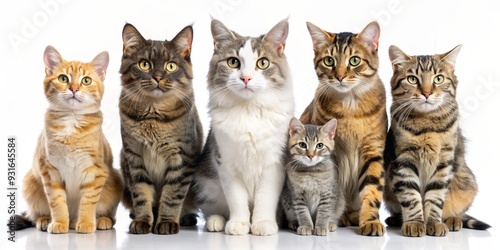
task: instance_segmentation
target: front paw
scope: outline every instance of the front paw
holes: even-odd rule
[[[229,220],[226,225],[225,228],[225,230],[226,234],[233,235],[244,235],[249,233],[250,229],[250,223],[247,221],[241,221]]]
[[[332,232],[336,231],[337,227],[338,229],[337,224],[333,223],[329,223],[329,231]]]
[[[219,232],[223,230],[225,226],[226,220],[223,216],[219,215],[210,215],[206,221],[205,226],[205,228],[210,232]]]
[[[448,226],[445,224],[441,222],[433,222],[435,223],[431,223],[427,224],[426,229],[426,234],[430,236],[445,236],[448,234],[449,230]]]
[[[52,222],[48,224],[47,231],[52,234],[63,234],[68,232],[69,230],[69,222],[62,222],[64,223],[56,222]]]
[[[91,222],[78,222],[76,225],[75,229],[77,233],[85,233],[83,234],[91,233],[95,232],[96,228],[95,224]]]
[[[50,223],[50,217],[41,217],[37,219],[36,224],[36,228],[39,230],[43,231],[47,231],[49,223]]]
[[[112,219],[108,217],[99,217],[97,220],[97,229],[100,230],[108,230],[112,228],[114,223]]]
[[[385,234],[385,227],[383,224],[378,221],[373,221],[375,222],[370,222],[364,223],[359,227],[362,235],[369,236],[381,236]]]
[[[151,232],[151,224],[147,223],[149,222],[141,221],[132,221],[130,224],[129,228],[129,232],[133,234],[147,234]]]
[[[158,234],[166,235],[171,234],[175,234],[179,233],[180,226],[179,223],[172,221],[159,221],[155,226],[153,233]]]
[[[316,226],[315,229],[315,234],[319,236],[327,236],[329,231],[329,229],[325,226]]]
[[[312,226],[299,226],[297,229],[297,234],[306,236],[311,235],[313,230]]]
[[[265,221],[260,221],[252,224],[251,226],[251,230],[252,234],[257,235],[263,236],[272,235],[276,234],[278,231],[278,226],[276,222],[268,220],[263,220]]]
[[[451,218],[447,218],[444,223],[448,226],[450,232],[451,231],[458,231],[463,227],[463,223],[460,218],[454,217],[449,217]]]
[[[412,237],[420,237],[424,236],[426,228],[423,222],[419,222],[411,221],[409,222],[404,222],[401,229],[402,231],[403,236]]]

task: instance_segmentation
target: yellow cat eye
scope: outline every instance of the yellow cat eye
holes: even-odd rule
[[[298,144],[300,148],[306,149],[307,148],[307,144],[304,142],[299,142],[299,144]]]
[[[240,62],[237,58],[233,57],[229,57],[231,58],[227,59],[227,63],[229,67],[234,68],[239,68],[240,66]]]
[[[438,85],[443,83],[445,78],[443,77],[445,76],[440,75],[436,75],[438,76],[435,76],[433,80],[434,84],[437,84]]]
[[[91,84],[92,83],[92,79],[91,78],[86,76],[87,77],[83,77],[81,81],[82,84],[87,86]]]
[[[262,70],[267,69],[269,67],[270,63],[268,59],[266,58],[260,58],[257,62],[257,67]]]
[[[354,56],[349,59],[349,63],[351,66],[355,66],[359,65],[361,61],[360,57],[356,56]]]
[[[418,78],[415,76],[409,76],[408,75],[407,80],[410,84],[418,84]]]
[[[177,70],[178,68],[177,64],[173,62],[169,62],[165,64],[165,70],[167,70],[169,72],[173,72]]]
[[[327,66],[333,66],[334,64],[334,59],[332,57],[328,56],[323,58],[323,63]]]
[[[318,143],[317,145],[316,143],[316,148],[319,149],[320,149],[324,148],[324,144],[322,143]]]
[[[62,83],[68,83],[69,81],[69,80],[68,76],[67,76],[63,74],[62,74],[58,76],[58,81]]]
[[[144,71],[148,71],[151,67],[151,65],[149,61],[147,60],[141,60],[138,65],[140,69]]]

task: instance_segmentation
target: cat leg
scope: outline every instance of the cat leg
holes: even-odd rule
[[[283,166],[279,164],[272,166],[264,166],[262,176],[256,186],[252,219],[251,233],[255,235],[272,235],[278,233],[278,227],[276,217],[276,213],[279,200],[284,181],[284,177]]]
[[[385,234],[385,227],[381,222],[379,216],[379,210],[383,198],[384,178],[385,176],[382,161],[383,161],[381,156],[372,156],[374,157],[369,157],[365,160],[360,173],[359,184],[359,188],[360,192],[359,197],[361,202],[359,212],[359,227],[362,235],[377,236],[381,236]]]
[[[346,203],[343,193],[338,186],[335,186],[335,190],[338,190],[337,195],[336,202],[333,203],[333,212],[331,215],[331,217],[329,225],[329,231],[331,232],[335,231],[340,223],[340,219],[342,216],[344,212]]]
[[[226,168],[226,170],[219,171],[220,178],[226,199],[228,203],[229,211],[229,220],[226,224],[225,229],[226,234],[233,235],[241,235],[248,234],[250,230],[250,221],[249,223],[250,216],[249,203],[248,205],[249,197],[248,192],[243,181],[234,175],[229,174],[231,171]]]
[[[227,218],[229,218],[229,210],[225,195],[218,178],[216,176],[211,178],[203,178],[195,184],[195,190],[197,190],[197,198],[198,206],[202,212],[206,222],[204,227],[210,232],[219,232],[224,230]]]
[[[114,225],[116,221],[115,217],[116,211],[122,196],[123,190],[123,182],[121,178],[120,173],[115,169],[111,169],[110,175],[105,184],[103,189],[98,204],[97,202],[96,217],[97,219],[96,226],[98,230],[106,230],[111,229]]]
[[[316,235],[321,236],[326,236],[330,230],[330,223],[334,221],[332,221],[333,207],[333,197],[327,196],[323,194],[320,197],[319,204],[316,211],[315,227],[314,231]],[[333,231],[336,229],[336,225],[334,223],[335,227],[334,229],[332,225]]]
[[[423,212],[422,199],[420,192],[420,185],[419,187],[420,180],[418,176],[418,168],[407,160],[397,158],[399,159],[394,162],[389,171],[390,186],[394,189],[392,190],[398,201],[401,207],[402,219],[403,223],[401,228],[403,236],[416,237],[422,237],[425,233],[425,228]]]
[[[47,226],[47,230],[49,233],[58,234],[67,233],[69,230],[69,213],[67,203],[66,193],[64,185],[61,177],[58,170],[54,167],[50,165],[46,162],[43,163],[47,166],[40,166],[40,171],[44,188],[48,203],[50,204],[50,214],[51,222]],[[40,218],[36,221],[43,229],[43,224],[47,223],[46,219]]]
[[[297,234],[302,235],[311,235],[313,231],[313,223],[311,215],[305,199],[306,198],[302,196],[300,197],[294,197],[293,200],[293,206],[298,226],[296,229]],[[324,219],[326,218],[321,218]]]

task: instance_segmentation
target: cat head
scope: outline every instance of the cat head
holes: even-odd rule
[[[193,30],[191,26],[188,26],[183,29],[170,41],[146,40],[133,25],[127,23],[124,27],[122,32],[123,48],[123,53],[120,70],[122,77],[122,85],[127,97],[141,99],[146,98],[154,100],[163,98],[171,94],[178,96],[185,96],[185,92],[192,89],[191,81],[193,77],[191,59],[190,59],[193,37]]]
[[[334,140],[337,124],[337,119],[332,119],[323,126],[309,125],[310,124],[304,125],[295,117],[291,119],[289,126],[289,135],[290,135],[288,144],[289,148],[289,152],[293,158],[293,159],[302,163],[307,166],[313,166],[320,162],[331,158],[331,154],[334,147]]]
[[[441,107],[445,107],[451,102],[455,102],[456,93],[456,89],[458,81],[454,73],[456,59],[462,45],[459,45],[447,53],[441,54],[421,56],[409,56],[396,46],[390,46],[389,51],[389,56],[393,66],[394,73],[391,82],[393,101],[394,105],[404,107],[399,110],[406,110],[409,108],[418,112],[424,113],[432,111]]]
[[[256,95],[277,89],[283,88],[287,83],[288,68],[284,52],[285,44],[288,33],[288,21],[284,20],[275,25],[268,33],[257,37],[244,37],[229,29],[221,22],[214,19],[211,23],[211,29],[214,42],[214,52],[210,64],[208,79],[209,88],[213,94],[229,95],[228,98],[245,99],[249,99]]]
[[[377,22],[371,22],[358,34],[348,33],[350,32],[334,33],[325,31],[311,23],[307,22],[307,27],[313,42],[314,55],[314,62],[316,73],[321,85],[328,89],[332,89],[338,93],[346,93],[350,92],[359,93],[363,93],[371,87],[372,77],[376,76],[379,62],[377,53],[378,49],[378,42],[380,34],[380,28]]]
[[[46,76],[44,80],[44,91],[50,105],[50,109],[64,111],[87,112],[85,111],[95,112],[95,109],[99,109],[104,91],[104,87],[103,83],[109,61],[109,56],[107,52],[102,52],[95,57],[91,62],[85,63],[78,61],[66,61],[56,49],[50,45],[46,47],[43,56]]]

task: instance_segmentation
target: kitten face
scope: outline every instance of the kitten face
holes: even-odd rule
[[[393,64],[394,74],[391,83],[394,103],[404,109],[408,108],[421,113],[430,112],[445,107],[448,102],[455,102],[457,79],[454,73],[454,68],[456,57],[460,49],[460,45],[449,52],[441,55],[425,56],[408,56],[402,50],[392,45],[389,50],[390,57]]]
[[[122,64],[120,70],[124,89],[130,97],[140,98],[145,96],[156,98],[162,98],[171,94],[182,95],[183,89],[191,88],[192,68],[190,56],[193,34],[191,25],[186,27],[171,41],[156,41],[144,39],[135,27],[130,24],[125,24],[123,31],[123,51]]]
[[[230,93],[240,98],[247,99],[251,98],[257,94],[273,88],[280,88],[284,81],[284,76],[287,74],[286,67],[281,67],[286,63],[286,59],[283,53],[284,46],[288,31],[288,25],[287,21],[280,22],[265,35],[258,37],[244,37],[230,30],[217,20],[212,20],[212,33],[214,40],[214,53],[210,64],[209,81],[209,87],[216,93],[226,94]]]
[[[288,145],[289,147],[289,152],[293,159],[293,160],[298,161],[307,166],[310,167],[314,166],[322,161],[330,159],[334,146],[334,139],[337,123],[336,119],[331,120],[323,126],[307,125],[303,125],[297,118],[291,118],[289,131],[290,137]]]
[[[377,53],[380,30],[379,26],[375,21],[366,26],[364,30],[359,34],[355,34],[346,32],[340,33],[331,33],[323,30],[311,23],[307,23],[307,27],[312,38],[315,55],[314,61],[317,75],[320,82],[326,89],[330,88],[339,93],[344,93],[353,92],[360,94],[370,89],[371,77],[376,75],[378,67],[378,58]]]
[[[69,62],[64,60],[57,50],[50,45],[45,49],[44,58],[46,76],[44,81],[45,87],[45,93],[52,109],[64,111],[76,111],[88,108],[99,108],[104,90],[103,82],[108,64],[109,60],[109,56],[107,52],[103,52],[96,56],[91,62],[87,63],[76,61]]]

